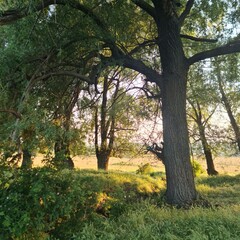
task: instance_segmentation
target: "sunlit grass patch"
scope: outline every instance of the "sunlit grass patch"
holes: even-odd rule
[[[231,204],[240,204],[240,175],[232,176],[224,175],[220,176],[208,177],[203,177],[199,178],[196,180],[197,184],[197,188],[198,192],[208,199],[214,204],[228,205]]]
[[[227,175],[222,175],[207,177],[203,178],[199,178],[198,181],[200,183],[206,184],[213,187],[220,186],[232,186],[236,184],[240,185],[240,174],[238,175],[233,176]]]
[[[129,212],[122,215],[115,221],[111,221],[105,222],[105,224],[100,226],[90,225],[86,225],[84,228],[84,232],[81,232],[76,239],[89,239],[83,237],[82,233],[87,237],[88,227],[91,234],[92,239],[114,239],[118,240],[125,239],[170,239],[168,240],[177,239],[221,239],[223,240],[228,239],[239,239],[240,229],[240,214],[239,216],[240,207],[221,209],[207,209],[197,208],[189,210],[185,210],[165,208],[159,208],[146,202],[142,202],[137,205]]]

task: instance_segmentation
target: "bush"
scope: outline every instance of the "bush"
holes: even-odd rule
[[[201,164],[194,160],[191,161],[191,162],[193,169],[194,176],[196,177],[204,173],[205,172],[201,165]]]
[[[38,168],[27,170],[5,168],[1,170],[0,182],[0,227],[1,231],[0,235],[0,239],[45,239],[49,236],[53,239],[71,239],[72,233],[81,231],[86,223],[90,221],[98,223],[108,218],[116,218],[122,214],[138,201],[154,195],[164,188],[163,180],[129,174],[111,173],[91,171],[78,171],[64,170],[58,171],[53,169],[43,168]]]
[[[139,165],[139,167],[136,172],[137,174],[148,175],[152,174],[154,171],[153,167],[148,163],[144,164]]]
[[[66,170],[58,171],[46,168],[24,170],[1,167],[0,172],[0,239],[29,240],[35,239],[42,240],[81,240],[96,239],[100,240],[111,239],[117,240],[126,239],[221,239],[239,239],[240,231],[239,198],[240,176],[221,176],[196,178],[201,195],[205,195],[215,203],[220,203],[217,207],[207,208],[193,207],[189,210],[177,209],[162,204],[160,193],[164,189],[165,182],[158,178],[148,176],[124,173],[88,171],[74,171]],[[224,207],[220,207],[222,202]]]

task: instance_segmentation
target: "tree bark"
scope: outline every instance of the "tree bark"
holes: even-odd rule
[[[162,106],[163,128],[164,150],[164,158],[166,171],[167,187],[166,197],[168,203],[175,205],[183,206],[187,204],[192,204],[197,198],[197,193],[195,188],[193,171],[190,160],[189,141],[186,114],[186,93],[187,73],[188,69],[183,51],[178,24],[174,18],[166,18],[163,13],[159,11],[160,16],[158,22],[157,22],[160,41],[159,42],[159,48],[161,57],[163,76],[164,78],[162,86],[160,86],[162,95]]]
[[[103,152],[99,152],[95,155],[97,155],[97,162],[98,170],[101,170],[108,171],[108,167],[110,155],[108,152],[109,151],[105,151]]]
[[[207,171],[208,175],[218,175],[218,171],[215,170],[215,168],[214,164],[211,150],[208,145],[205,146],[204,144],[203,149],[204,147],[204,152],[207,164]]]
[[[184,78],[180,78],[177,76],[170,76],[165,82],[163,90],[162,108],[163,122],[164,155],[165,167],[166,167],[167,187],[167,199],[168,203],[177,205],[190,204],[197,198],[197,194],[195,188],[193,172],[190,160],[189,142],[186,115],[186,92]]]

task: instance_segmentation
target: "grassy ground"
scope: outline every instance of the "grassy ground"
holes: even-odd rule
[[[52,169],[40,168],[24,171],[20,169],[15,169],[2,168],[0,176],[0,240],[29,240],[120,240],[156,240],[162,239],[171,240],[185,239],[202,240],[218,239],[227,240],[240,240],[240,175],[222,175],[213,177],[201,176],[196,178],[196,184],[198,191],[204,199],[212,203],[206,207],[195,206],[187,209],[179,209],[166,205],[164,201],[165,179],[158,175],[152,177],[147,175],[139,175],[132,173],[111,171],[107,172],[100,172],[93,170],[77,170],[73,171],[67,170],[57,171]]]
[[[130,172],[135,172],[141,164],[150,163],[153,168],[157,171],[164,171],[164,167],[161,162],[151,155],[146,155],[144,156],[128,158],[113,158],[115,157],[110,158],[109,166],[109,170],[125,171]],[[220,174],[228,174],[233,175],[240,174],[240,157],[216,157],[214,161],[216,169]],[[79,156],[74,157],[74,161],[76,169],[97,169],[97,160],[95,156]],[[34,166],[42,166],[41,160],[43,159],[43,156],[39,155],[34,159]],[[196,160],[203,166],[203,169],[206,169],[206,163],[204,159],[200,159]]]
[[[0,169],[0,240],[32,240],[36,239],[43,240],[128,240],[183,240],[187,239],[192,240],[240,240],[240,158],[215,158],[216,169],[220,172],[219,176],[208,177],[205,173],[195,179],[197,189],[201,197],[208,201],[209,205],[201,206],[197,205],[186,209],[179,209],[167,205],[164,200],[164,196],[166,185],[165,178],[158,174],[148,175],[134,174],[140,164],[149,163],[153,166],[156,172],[160,172],[164,170],[162,163],[149,156],[141,158],[122,159],[110,158],[110,172],[96,171],[96,157],[78,157],[74,159],[77,170],[73,171],[67,170],[58,171],[45,168],[35,168],[31,170],[12,169],[6,168]],[[35,165],[41,166],[41,155],[35,159]],[[205,167],[204,161],[200,161],[201,165]]]

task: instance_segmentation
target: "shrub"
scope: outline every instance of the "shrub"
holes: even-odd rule
[[[194,160],[191,161],[191,162],[193,169],[194,176],[196,177],[204,173],[205,172],[201,165],[201,164]]]
[[[139,165],[139,167],[136,172],[137,174],[148,175],[152,174],[154,171],[153,167],[148,163],[144,164]]]
[[[116,240],[127,239],[226,239],[239,239],[240,231],[239,199],[240,175],[234,176],[201,177],[196,179],[202,193],[210,198],[213,202],[226,203],[222,206],[208,208],[193,207],[189,210],[177,209],[162,204],[159,192],[164,189],[165,182],[160,178],[155,178],[145,175],[140,175],[125,173],[88,171],[76,171],[64,170],[60,171],[44,168],[26,170],[14,169],[5,167],[0,169],[0,239],[29,240],[33,239],[44,240],[55,240],[112,239]]]
[[[38,168],[27,170],[5,168],[1,169],[0,184],[0,227],[1,231],[0,235],[0,239],[46,239],[46,236],[51,236],[51,239],[71,239],[72,234],[81,230],[86,222],[90,221],[99,223],[104,219],[113,217],[116,218],[122,214],[134,204],[143,198],[145,199],[165,188],[162,180],[131,174],[119,173],[111,173],[92,171],[78,171],[64,170],[58,171],[53,169],[43,168]]]

